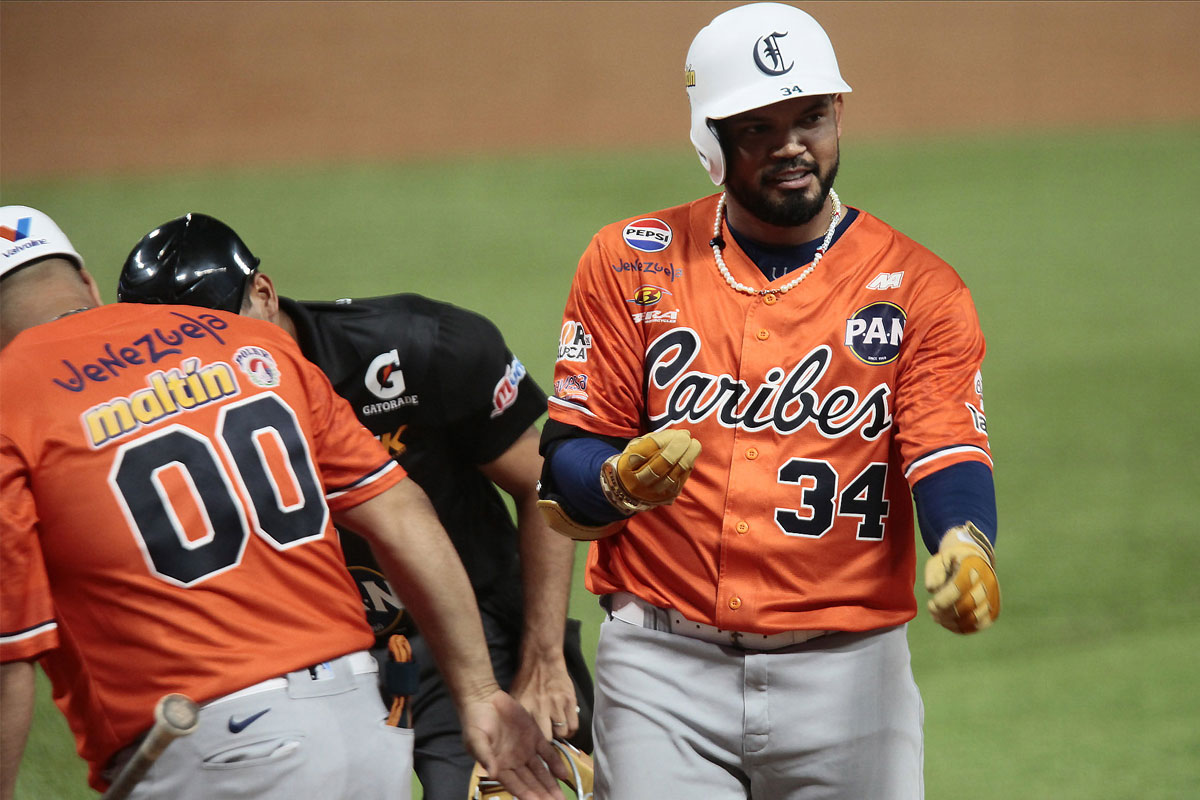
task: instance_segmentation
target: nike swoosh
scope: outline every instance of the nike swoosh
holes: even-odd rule
[[[236,720],[231,716],[228,722],[228,730],[232,733],[239,733],[255,721],[267,713],[271,708],[267,708],[241,720]]]

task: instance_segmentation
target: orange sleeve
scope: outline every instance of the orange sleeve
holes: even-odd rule
[[[0,561],[0,662],[31,660],[58,645],[57,628],[48,580],[37,534],[37,517],[26,464],[13,443],[6,437],[0,436]]]
[[[604,230],[595,236],[580,260],[565,307],[554,374],[555,391],[549,405],[550,418],[599,434],[629,438],[640,433],[640,417],[644,407],[641,385],[643,366],[639,359],[642,348],[629,346],[644,336],[629,314],[613,313],[624,305],[615,271],[609,267],[615,258],[604,245]]]
[[[992,466],[983,407],[981,369],[986,347],[969,290],[961,286],[927,306],[924,316],[930,323],[918,329],[916,339],[898,376],[895,403],[896,441],[899,447],[904,475],[910,486],[930,473],[957,463],[974,460]]]

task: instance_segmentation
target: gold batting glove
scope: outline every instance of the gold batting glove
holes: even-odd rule
[[[925,575],[926,590],[933,594],[927,605],[933,617],[938,623],[952,632],[967,634],[982,630],[990,626],[999,615],[1001,605],[999,588],[995,570],[994,552],[990,543],[972,522],[949,529],[942,538],[938,551],[926,564]]]
[[[666,429],[635,438],[628,443],[624,450],[605,461],[601,470],[601,485],[606,498],[618,510],[625,514],[629,514],[672,503],[680,493],[692,470],[696,458],[701,450],[701,444],[685,429]]]

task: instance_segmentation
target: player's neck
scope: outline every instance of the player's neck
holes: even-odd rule
[[[286,331],[291,338],[298,341],[297,327],[289,314],[281,308],[277,311],[277,318],[273,321]]]
[[[737,231],[740,235],[760,244],[771,246],[796,246],[805,244],[821,238],[826,234],[830,225],[833,211],[833,203],[831,198],[827,197],[820,211],[810,220],[802,225],[792,226],[781,226],[764,221],[742,206],[731,195],[726,194],[726,220],[729,227]]]

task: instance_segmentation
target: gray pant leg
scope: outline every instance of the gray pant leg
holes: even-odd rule
[[[610,620],[602,623],[595,667],[596,701],[593,720],[596,771],[595,800],[668,800],[674,798],[703,798],[707,800],[745,800],[749,795],[748,777],[740,767],[742,703],[740,670],[713,663],[723,658],[721,648],[674,634],[645,629],[619,621]]]
[[[412,731],[384,725],[386,710],[379,696],[375,674],[345,676],[333,694],[293,698],[285,688],[202,707],[197,731],[172,743],[131,794],[132,800],[170,799],[175,800],[300,800],[305,797],[326,800],[403,800],[411,796]]]
[[[681,796],[721,800],[917,800],[923,796],[921,776],[921,703],[912,679],[904,627],[863,634],[835,634],[779,651],[759,652],[730,649],[613,620],[602,624],[596,669],[596,800],[662,800]]]
[[[746,760],[752,779],[752,797],[798,800],[922,800],[923,707],[911,670],[904,626],[865,633],[835,633],[778,653],[746,654]]]

